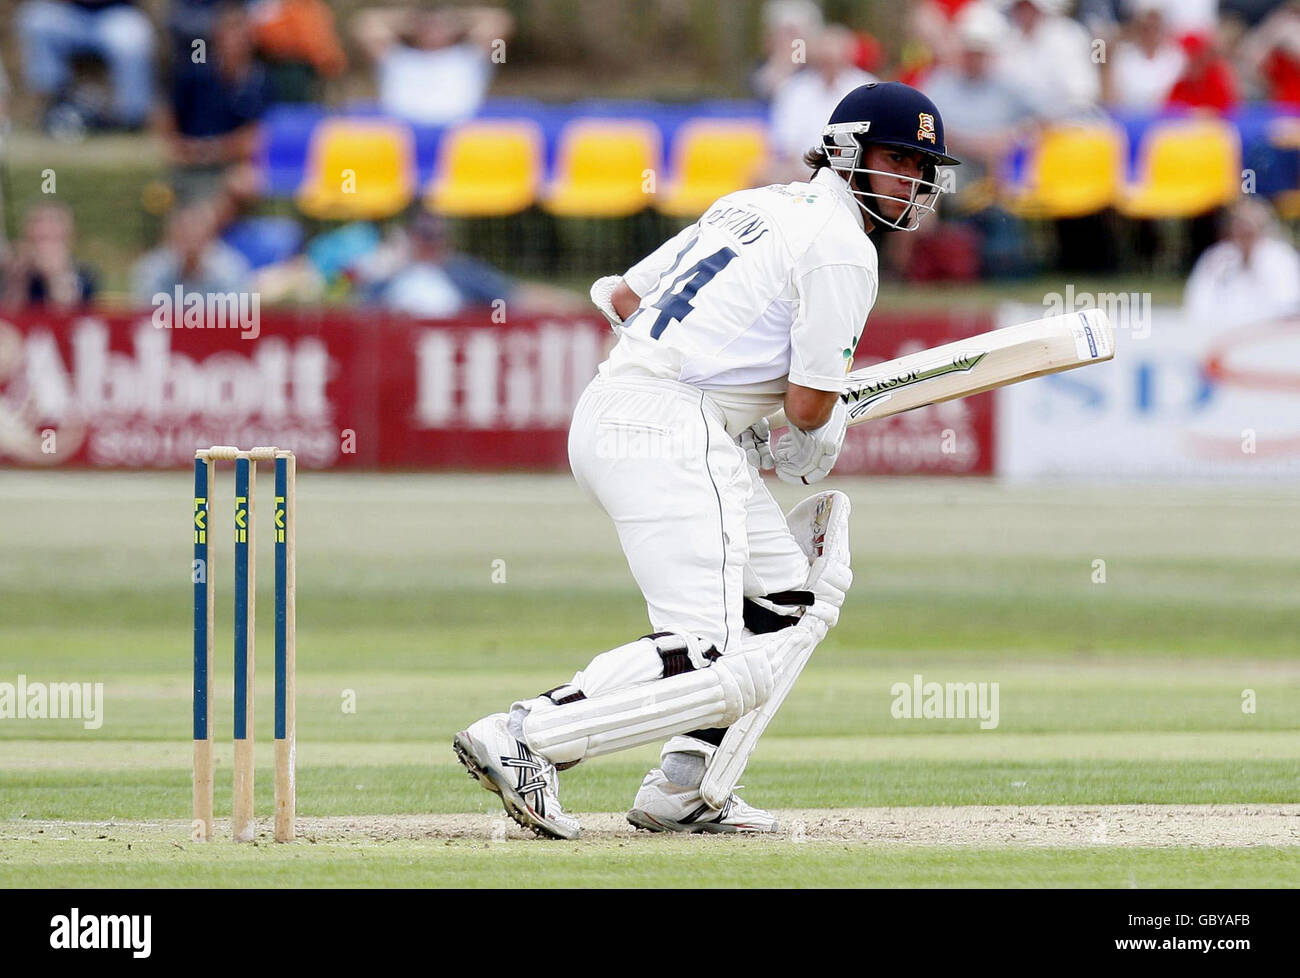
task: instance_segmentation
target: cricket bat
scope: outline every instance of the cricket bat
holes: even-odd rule
[[[895,415],[927,405],[964,397],[1036,377],[1112,359],[1115,351],[1113,330],[1103,310],[1095,309],[1037,320],[1003,328],[854,371],[847,376],[841,399],[848,405],[848,425]],[[723,808],[764,730],[791,689],[813,651],[811,647],[781,672],[769,700],[728,728],[707,766],[700,790],[704,801],[715,809]],[[780,411],[769,422],[773,429],[785,421]]]
[[[928,405],[961,398],[1022,381],[1112,359],[1115,351],[1113,330],[1103,309],[1091,309],[1046,318],[1002,328],[850,372],[839,397],[847,406],[849,426],[894,415]],[[769,418],[772,428],[785,423],[783,411]]]

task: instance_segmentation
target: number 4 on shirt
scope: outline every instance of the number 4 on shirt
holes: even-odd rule
[[[681,322],[693,311],[692,301],[700,289],[737,257],[737,252],[725,246],[681,273],[652,306],[660,311],[650,330],[651,338],[658,339],[670,322],[674,320]],[[684,282],[684,286],[677,292],[677,286]]]

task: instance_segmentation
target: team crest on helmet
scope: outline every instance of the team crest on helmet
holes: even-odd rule
[[[933,114],[923,113],[919,113],[919,126],[917,136],[918,140],[924,139],[929,141],[933,144],[936,143],[935,120]]]

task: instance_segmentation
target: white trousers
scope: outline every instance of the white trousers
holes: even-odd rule
[[[674,381],[648,377],[597,378],[588,385],[575,409],[568,446],[571,468],[580,486],[594,497],[613,520],[632,573],[645,598],[652,631],[682,632],[706,638],[722,653],[738,645],[743,629],[743,598],[804,586],[809,562],[790,533],[781,510],[741,448],[725,430],[722,412],[700,389]]]

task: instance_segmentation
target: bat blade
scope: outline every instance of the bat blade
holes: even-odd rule
[[[906,412],[926,405],[961,398],[1036,377],[1113,359],[1115,350],[1113,329],[1103,309],[1095,309],[1044,318],[999,329],[856,370],[847,375],[841,397],[848,410],[849,426]],[[773,427],[783,422],[783,414],[772,418]]]

